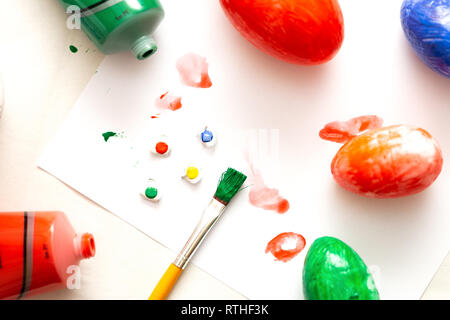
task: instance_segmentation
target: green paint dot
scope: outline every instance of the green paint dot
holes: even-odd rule
[[[158,194],[158,190],[157,189],[153,187],[150,187],[145,190],[145,196],[150,199],[152,199],[156,198],[157,194]]]
[[[109,138],[116,136],[117,136],[117,133],[109,131],[110,132],[106,132],[102,134],[102,135],[104,139],[106,143],[107,142]]]
[[[72,53],[74,53],[78,52],[78,48],[72,45],[70,45],[69,48]]]

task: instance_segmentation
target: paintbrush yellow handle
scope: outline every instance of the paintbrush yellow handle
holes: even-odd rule
[[[148,299],[149,300],[165,300],[174,286],[177,280],[181,274],[183,270],[172,263],[168,268],[165,273],[159,281],[157,285]]]

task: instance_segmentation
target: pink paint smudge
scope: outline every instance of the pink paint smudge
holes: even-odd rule
[[[268,243],[266,248],[265,253],[271,253],[275,258],[278,261],[286,262],[292,259],[305,248],[306,242],[303,236],[299,234],[291,232],[286,232],[278,235],[274,238]],[[291,248],[287,249],[283,248],[287,245],[290,245]]]
[[[250,189],[249,196],[249,202],[253,205],[260,208],[267,210],[271,210],[275,211],[280,214],[287,212],[290,206],[288,200],[280,196],[279,191],[275,189],[270,188],[265,185],[262,177],[260,172],[252,166],[251,167],[253,182],[253,184]]]
[[[193,53],[188,53],[177,60],[176,67],[180,75],[181,81],[186,85],[199,88],[208,88],[212,86],[211,80],[208,74],[208,64],[205,58]]]
[[[355,137],[360,133],[367,130],[381,128],[383,123],[382,119],[374,115],[369,115],[367,116],[362,116],[351,119],[347,121],[336,121],[328,123],[319,133],[319,135],[322,139],[326,140],[340,143],[344,143]]]
[[[170,110],[175,111],[181,108],[182,107],[181,98],[182,97],[172,95],[167,92],[163,94],[160,97],[155,100],[155,104],[158,108],[166,110]]]

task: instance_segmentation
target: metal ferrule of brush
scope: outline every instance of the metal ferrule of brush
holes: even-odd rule
[[[203,240],[222,214],[226,206],[226,205],[219,201],[213,198],[207,207],[204,211],[200,220],[190,237],[181,251],[178,255],[173,264],[182,269],[186,266],[192,256]]]

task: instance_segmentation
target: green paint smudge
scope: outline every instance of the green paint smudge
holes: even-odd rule
[[[72,45],[70,45],[69,48],[72,53],[74,53],[78,52],[78,48]]]
[[[106,142],[110,139],[109,138],[117,136],[117,133],[109,131],[102,134],[102,135],[104,139],[105,143]]]
[[[122,138],[126,138],[124,131],[122,131],[118,133],[110,131],[106,131],[108,132],[104,132],[102,135],[105,141],[106,142],[107,142],[109,138],[114,137]]]

